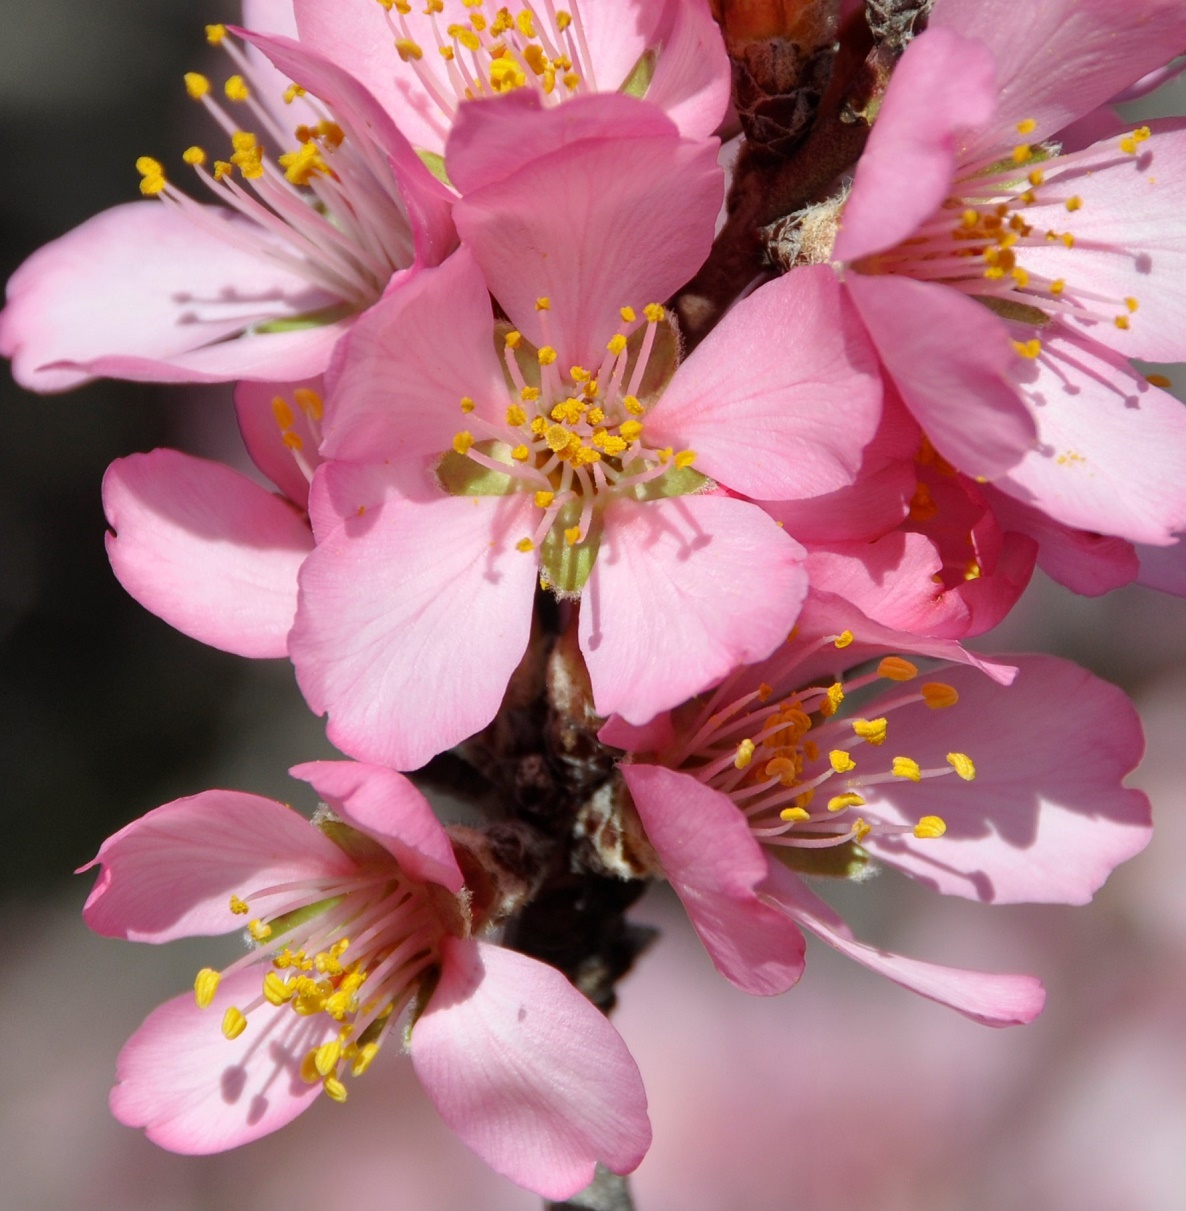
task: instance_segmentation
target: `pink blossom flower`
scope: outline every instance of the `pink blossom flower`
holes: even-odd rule
[[[208,39],[228,50],[234,72],[224,84],[225,105],[208,77],[189,72],[184,84],[231,141],[225,159],[211,159],[200,146],[188,149],[182,158],[219,205],[204,205],[170,182],[162,164],[148,155],[137,161],[145,200],[108,209],[34,254],[12,277],[0,323],[0,353],[13,359],[13,374],[26,388],[61,391],[99,375],[163,381],[300,380],[324,371],[336,340],[412,263],[436,263],[454,246],[449,190],[435,178],[375,100],[343,69],[283,36],[247,35],[277,66],[239,48],[223,26],[210,26]],[[266,17],[271,28],[285,28],[284,13],[273,5],[247,6]]]
[[[770,499],[826,493],[852,481],[879,417],[880,391],[873,360],[828,271],[805,273],[770,284],[744,301],[677,371],[674,332],[657,302],[687,280],[708,250],[721,192],[712,143],[688,143],[656,109],[627,97],[580,98],[548,111],[527,95],[474,105],[463,111],[448,148],[450,171],[463,193],[454,213],[464,245],[444,266],[422,272],[358,324],[330,374],[322,468],[315,479],[311,510],[317,547],[302,568],[300,605],[289,648],[311,707],[329,713],[331,738],[354,756],[409,769],[489,723],[526,645],[536,583],[580,602],[579,635],[599,710],[641,722],[777,646],[793,622],[805,588],[801,548],[760,509],[733,494]],[[789,359],[775,333],[792,311],[803,346]],[[488,290],[510,320],[496,325]]]
[[[1027,1022],[1040,1011],[1044,993],[1033,978],[957,970],[912,959],[856,941],[844,921],[807,886],[801,874],[861,876],[874,858],[946,893],[990,903],[1037,902],[1085,903],[1115,865],[1143,849],[1150,831],[1146,796],[1121,785],[1142,752],[1141,726],[1122,693],[1073,665],[1048,657],[1018,657],[1019,671],[978,659],[951,642],[903,636],[862,617],[843,602],[812,595],[795,636],[769,662],[738,671],[712,693],[639,730],[612,719],[601,732],[603,740],[633,753],[620,770],[657,857],[719,970],[748,992],[779,993],[797,979],[803,963],[799,924],[863,965],[992,1026]],[[898,651],[945,662],[930,678]],[[859,693],[857,711],[844,703]]]
[[[1018,9],[989,0],[938,0],[927,32],[912,43],[895,72],[842,214],[834,255],[846,265],[845,283],[898,388],[938,451],[963,472],[994,481],[996,488],[1064,526],[1151,544],[1167,544],[1186,524],[1186,489],[1179,472],[1186,449],[1186,416],[1161,377],[1138,374],[1126,359],[1177,360],[1184,355],[1180,283],[1186,249],[1182,219],[1186,160],[1186,131],[1180,121],[1159,122],[1076,150],[1058,147],[1059,131],[1153,69],[1186,41],[1186,10],[1174,2],[1145,3],[1138,16],[1108,3],[1066,0]]]
[[[575,0],[561,8],[550,0],[523,3],[515,13],[488,0],[431,0],[423,6],[404,0],[293,0],[292,5],[302,44],[333,61],[359,79],[381,103],[414,146],[439,158],[464,100],[527,89],[549,107],[575,97],[620,92],[642,97],[661,108],[688,138],[711,136],[725,115],[729,99],[730,69],[721,36],[704,0]]]
[[[241,792],[211,791],[161,806],[106,840],[95,860],[103,869],[83,911],[88,925],[101,934],[151,942],[247,929],[253,948],[223,971],[200,970],[193,993],[171,1000],[150,1014],[122,1051],[110,1104],[116,1117],[172,1151],[201,1154],[235,1147],[280,1128],[324,1092],[339,1103],[347,1099],[346,1075],[361,1076],[406,1016],[406,1044],[418,1077],[445,1122],[495,1170],[551,1199],[564,1199],[591,1181],[597,1159],[620,1173],[637,1167],[651,1139],[639,1073],[618,1033],[554,968],[475,938],[484,911],[467,890],[449,838],[416,788],[391,770],[340,762],[317,762],[296,767],[292,773],[312,783],[333,810],[311,824],[281,803]]]

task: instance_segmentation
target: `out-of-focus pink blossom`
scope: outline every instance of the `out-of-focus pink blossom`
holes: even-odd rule
[[[861,876],[872,856],[947,894],[995,904],[1023,901],[1085,903],[1114,867],[1144,847],[1150,831],[1146,796],[1121,785],[1143,751],[1139,723],[1124,694],[1073,665],[1048,657],[1018,657],[1019,670],[980,661],[952,642],[895,634],[834,599],[812,596],[788,645],[764,664],[738,671],[712,694],[641,730],[611,719],[601,737],[633,754],[620,768],[649,840],[719,970],[740,987],[760,994],[781,991],[799,976],[803,948],[792,922],[888,978],[993,1026],[1029,1021],[1040,1011],[1044,996],[1036,980],[939,967],[860,944],[837,914],[806,885],[803,874]],[[932,679],[899,651],[945,662]],[[844,703],[859,694],[855,712]]]
[[[94,861],[103,868],[83,911],[97,933],[151,942],[247,929],[253,949],[221,973],[206,967],[197,976],[194,993],[167,1002],[150,1015],[121,1052],[111,1104],[116,1117],[172,1151],[207,1154],[246,1143],[285,1125],[324,1091],[338,1103],[347,1100],[346,1075],[361,1077],[407,1012],[406,1039],[418,1077],[444,1120],[495,1170],[549,1198],[564,1199],[589,1182],[598,1159],[620,1173],[637,1167],[651,1139],[645,1097],[636,1066],[610,1023],[555,969],[472,936],[483,925],[447,836],[418,790],[393,771],[345,762],[315,762],[292,771],[312,783],[333,811],[312,824],[278,802],[237,792],[211,791],[155,809],[107,840]]]
[[[1153,69],[1186,40],[1186,12],[1175,2],[1144,5],[1140,20],[1112,4],[1061,2],[1029,6],[1024,14],[993,0],[938,0],[927,32],[911,43],[894,75],[844,208],[833,254],[846,265],[845,282],[887,368],[936,449],[955,466],[1070,529],[1163,546],[1186,526],[1186,487],[1179,472],[1186,450],[1186,416],[1159,376],[1136,373],[1128,358],[1169,361],[1183,357],[1184,316],[1179,285],[1186,256],[1186,132],[1179,121],[1154,123],[1076,150],[1060,151],[1059,131]]]

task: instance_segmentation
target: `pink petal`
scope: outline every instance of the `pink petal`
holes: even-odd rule
[[[515,549],[515,543],[533,528],[531,496],[518,492],[509,498],[438,496],[425,501],[395,500],[348,520],[321,542],[302,568],[300,604],[289,646],[299,681],[312,709],[330,714],[328,735],[341,749],[360,760],[410,770],[483,728],[495,714],[510,676],[526,648],[537,575],[536,559]]]
[[[526,956],[485,943],[446,937],[442,943],[443,961],[439,983],[411,1033],[410,1049],[416,1074],[444,1121],[494,1170],[549,1200],[564,1200],[589,1183],[599,1160],[616,1173],[630,1172],[640,1163],[652,1140],[644,1089],[635,1063],[615,1029],[559,972]]]
[[[335,813],[388,848],[408,875],[423,882],[438,883],[456,895],[465,883],[448,837],[426,799],[408,779],[389,769],[346,761],[317,761],[294,766],[289,773],[310,783]]]
[[[389,459],[435,459],[451,448],[454,435],[467,426],[459,401],[466,395],[478,402],[479,414],[501,422],[508,398],[504,372],[494,347],[494,319],[486,284],[469,250],[461,249],[439,267],[419,272],[369,310],[340,349],[328,379],[329,398],[323,452],[327,457],[373,462]]]
[[[103,868],[82,912],[90,929],[105,936],[157,943],[188,936],[225,934],[243,928],[245,919],[229,910],[232,895],[246,901],[255,890],[299,879],[350,873],[355,863],[297,812],[273,800],[234,791],[213,790],[165,804],[126,826],[103,843],[96,858],[81,870],[100,864]],[[266,898],[248,900],[254,914],[266,910]]]
[[[668,0],[665,6],[668,25],[659,31],[660,36],[647,39],[649,45],[661,45],[652,81],[645,95],[647,101],[663,109],[687,138],[705,138],[713,134],[725,118],[730,96],[731,69],[720,32],[704,0]],[[589,12],[586,19],[592,28],[597,15],[605,13],[608,39],[621,43],[609,5],[585,5]],[[651,0],[641,0],[640,13],[649,16],[658,6]]]
[[[802,549],[756,506],[729,497],[700,495],[650,502],[617,499],[605,510],[602,546],[581,602],[579,626],[580,646],[588,665],[598,712],[620,714],[637,725],[699,692],[737,666],[764,658],[782,642],[795,620],[806,589]]]
[[[283,319],[322,308],[336,301],[299,277],[247,253],[202,228],[174,208],[155,201],[141,201],[108,209],[32,255],[8,281],[8,304],[0,316],[0,354],[13,360],[13,375],[23,386],[40,391],[62,391],[103,373],[168,381],[194,381],[239,377],[286,378],[285,367],[293,365],[292,379],[318,373],[328,359],[329,347],[322,348],[327,328],[230,340],[255,323]],[[206,210],[212,224],[226,224],[229,231],[249,230],[252,242],[261,243],[259,231],[213,206]]]
[[[112,1115],[127,1126],[144,1127],[148,1138],[161,1147],[183,1154],[204,1155],[236,1147],[275,1131],[303,1112],[322,1091],[321,1083],[306,1084],[299,1075],[300,1062],[309,1051],[336,1036],[339,1025],[325,1014],[299,1018],[288,1005],[275,1007],[266,1002],[251,1011],[245,1032],[234,1040],[225,1039],[219,1026],[226,1009],[233,1004],[241,1008],[258,996],[263,972],[257,967],[249,967],[224,979],[208,1009],[198,1009],[192,991],[170,1000],[151,1013],[121,1051],[117,1064],[117,1083],[110,1093]]]
[[[304,389],[323,397],[325,392],[324,380],[318,377],[293,383],[239,382],[234,388],[234,401],[239,430],[252,461],[287,498],[303,509],[307,506],[309,482],[285,440],[285,431],[278,422],[272,403],[278,396],[292,414],[292,424],[289,431],[301,440],[300,458],[312,469],[320,463],[318,435],[310,424],[309,418],[294,400],[294,391]]]
[[[849,272],[844,279],[880,356],[908,407],[937,450],[958,469],[973,477],[995,478],[1017,463],[1034,442],[1035,425],[1009,377],[1017,360],[1003,323],[982,305],[944,286],[893,275],[872,276]]]
[[[803,267],[764,286],[737,304],[681,368],[645,420],[648,443],[696,451],[696,468],[731,489],[752,497],[775,500],[817,496],[852,484],[860,467],[863,449],[876,433],[881,413],[881,383],[875,355],[850,304],[828,266]],[[786,356],[787,333],[794,333],[795,356]]]
[[[756,888],[768,878],[769,861],[754,839],[742,815],[727,797],[688,774],[648,764],[626,764],[619,767],[647,834],[667,877],[683,903],[692,924],[719,972],[744,991],[760,995],[780,994],[795,984],[803,972],[805,940],[790,920],[760,899]]]
[[[1073,120],[1109,101],[1115,94],[1164,63],[1186,44],[1186,11],[1177,0],[1143,0],[1139,6],[1118,6],[1109,0],[1052,0],[1008,7],[1006,20],[998,0],[939,0],[930,20],[930,32],[946,29],[983,42],[992,51],[997,63],[998,110],[993,134],[968,149],[969,157],[999,145],[1001,132],[1010,142],[1017,122],[1033,118],[1037,128],[1025,138],[1034,142],[1050,137]]]
[[[575,100],[531,116],[531,122],[487,121],[487,115],[512,113],[501,100],[465,108],[449,148],[449,166],[463,181],[469,139],[485,138],[485,153],[503,152],[505,177],[466,194],[453,212],[460,235],[472,248],[492,292],[518,329],[534,344],[553,344],[566,365],[599,366],[609,339],[622,325],[618,309],[629,304],[640,314],[644,305],[665,299],[688,280],[707,256],[723,191],[723,175],[716,162],[716,141],[681,141],[674,127],[652,135],[657,113],[645,103],[624,96],[598,95]],[[542,295],[551,299],[548,341],[534,302]],[[569,142],[569,130],[582,137]]]
[[[896,709],[890,719],[890,745],[928,769],[944,769],[948,752],[964,752],[975,762],[976,780],[966,785],[951,777],[882,784],[867,796],[873,812],[910,825],[925,815],[939,815],[948,825],[943,838],[921,841],[908,834],[900,838],[868,837],[867,847],[888,862],[944,892],[995,903],[1028,901],[1085,904],[1115,866],[1142,850],[1150,837],[1149,805],[1144,793],[1123,789],[1122,780],[1136,767],[1144,747],[1140,725],[1131,703],[1121,691],[1072,664],[1047,656],[1014,657],[1021,670],[1013,685],[1004,689],[969,669],[945,669],[938,678],[959,690],[960,702],[937,712],[919,704]]]
[[[297,606],[297,572],[313,545],[308,525],[292,505],[223,465],[164,449],[116,460],[107,471],[103,485],[104,510],[113,532],[107,535],[107,551],[117,578],[136,600],[183,633],[217,648],[250,657],[281,657],[287,654],[287,637]]]
[[[921,961],[855,941],[847,924],[795,874],[772,863],[772,874],[765,890],[770,901],[779,905],[790,917],[841,953],[910,990],[953,1009],[985,1025],[997,1027],[1030,1023],[1041,1012],[1046,995],[1038,979],[1023,975],[987,973],[944,966]]]
[[[938,210],[950,190],[967,133],[990,122],[995,108],[994,60],[985,47],[947,30],[935,30],[911,42],[897,65],[856,170],[833,253],[837,260],[850,263],[901,243]]]
[[[1024,385],[1040,425],[1038,445],[995,486],[1070,527],[1112,535],[1134,542],[1164,545],[1186,527],[1186,482],[1181,473],[1186,461],[1186,412],[1179,400],[1150,384],[1117,355],[1064,329],[1053,329],[1043,334],[1041,356],[1027,365],[1032,379]]]
[[[661,752],[674,742],[676,734],[670,711],[663,711],[646,724],[638,725],[627,723],[621,716],[612,715],[598,732],[598,738],[602,743],[633,754]]]

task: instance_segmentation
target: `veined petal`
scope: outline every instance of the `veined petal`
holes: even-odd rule
[[[233,791],[214,790],[170,802],[148,813],[105,840],[95,859],[81,870],[100,864],[103,868],[82,912],[87,925],[101,935],[158,943],[189,936],[225,934],[245,927],[244,917],[230,910],[231,897],[243,899],[253,890],[299,879],[349,873],[355,865],[342,851],[295,811],[271,799]],[[259,899],[259,908],[266,911],[267,898]]]
[[[639,1071],[617,1031],[558,971],[526,956],[485,943],[445,937],[441,978],[411,1034],[410,1050],[416,1074],[445,1122],[494,1170],[546,1198],[562,1201],[591,1182],[598,1159],[616,1173],[630,1172],[642,1161],[652,1138]]]
[[[287,638],[296,610],[298,569],[314,545],[308,524],[292,505],[224,465],[163,449],[118,460],[106,472],[103,485],[103,506],[112,531],[107,536],[107,551],[118,580],[137,601],[185,634],[223,650],[250,657],[281,657],[287,654]]]

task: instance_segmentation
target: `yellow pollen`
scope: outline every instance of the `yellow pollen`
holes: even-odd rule
[[[1070,212],[1074,212],[1078,210],[1082,207],[1082,199],[1078,195],[1074,195],[1065,202],[1066,209]]]
[[[228,1040],[232,1040],[240,1036],[247,1027],[247,1019],[240,1009],[230,1005],[226,1011],[223,1018],[221,1029],[223,1034]]]
[[[889,656],[882,659],[878,667],[878,676],[892,681],[903,682],[911,680],[918,675],[919,670],[916,665],[905,659],[897,656]]]
[[[472,433],[466,430],[462,430],[454,436],[452,445],[455,452],[460,455],[465,455],[473,444],[474,440]]]
[[[513,448],[512,452],[512,458],[521,462],[525,461],[530,456],[530,451],[528,446],[521,444]]]
[[[547,57],[542,48],[537,44],[529,44],[523,48],[522,53],[525,60],[536,76],[544,76],[548,69],[548,62]]]
[[[764,777],[771,778],[777,777],[784,786],[789,787],[794,785],[800,771],[795,761],[788,757],[775,757],[766,763],[762,771]]]
[[[533,402],[539,399],[541,394],[540,388],[531,386],[524,386],[519,393],[520,399],[525,402]]]
[[[635,321],[636,317],[635,311],[630,306],[625,306],[620,309],[619,313],[623,321],[627,323],[631,323]]]
[[[1125,305],[1130,313],[1135,313],[1139,307],[1139,302],[1137,298],[1129,296],[1125,298]]]
[[[234,165],[225,161],[219,160],[214,162],[214,176],[216,181],[220,181],[225,177],[233,175]]]
[[[1019,289],[1024,289],[1029,285],[1030,277],[1028,271],[1020,267],[1015,267],[1012,271],[1011,276]]]
[[[631,395],[628,395],[623,398],[623,406],[629,414],[636,417],[644,414],[645,408],[637,398]]]
[[[1123,330],[1128,330],[1130,327],[1130,323],[1127,315],[1119,315],[1114,318],[1114,323],[1117,328]]]
[[[202,968],[196,976],[194,984],[195,998],[197,1006],[202,1009],[209,1007],[213,1000],[221,981],[221,976],[219,972],[209,968]]]
[[[282,434],[282,442],[290,450],[300,451],[304,446],[303,439],[293,431],[289,431]]]
[[[567,545],[572,546],[578,544],[581,540],[581,532],[579,526],[575,526],[564,529],[564,535]]]
[[[849,772],[856,768],[856,762],[846,750],[839,749],[829,751],[829,762],[834,772],[839,773]]]
[[[545,441],[549,449],[556,453],[566,450],[569,444],[569,440],[572,435],[569,430],[557,423],[548,427],[545,436]]]
[[[644,314],[647,321],[651,323],[658,323],[664,319],[665,315],[665,309],[661,304],[655,303],[650,303],[644,309]]]
[[[282,397],[277,396],[272,399],[271,408],[275,419],[281,429],[290,429],[294,419],[292,411]],[[243,904],[243,911],[247,912],[247,906]]]
[[[524,554],[534,549],[534,544],[531,538],[525,537],[516,542],[516,549]]]
[[[735,768],[739,770],[747,768],[751,763],[755,749],[755,745],[752,739],[746,738],[741,741],[737,747],[733,763]]]
[[[294,390],[293,395],[295,401],[302,410],[315,421],[321,421],[324,410],[322,397],[314,390],[302,387]]]
[[[906,779],[915,782],[921,781],[921,770],[917,761],[908,757],[900,756],[892,758],[892,771],[893,776]]]
[[[224,92],[229,101],[236,102],[244,102],[250,97],[250,92],[242,76],[237,74],[229,77],[224,86]]]
[[[1011,342],[1014,349],[1017,354],[1022,357],[1029,360],[1033,360],[1039,357],[1041,353],[1041,343],[1036,337],[1024,342],[1014,341]]]
[[[843,649],[854,643],[854,634],[849,630],[845,630],[833,640],[834,646],[838,649]]]
[[[403,62],[418,61],[422,59],[423,55],[422,49],[414,40],[403,38],[395,40],[394,45],[400,58]]]
[[[306,95],[306,89],[294,83],[288,85],[284,92],[283,97],[285,104],[291,104],[298,97]]]
[[[351,1074],[357,1078],[365,1073],[379,1052],[379,1044],[373,1041],[363,1045],[353,1059],[351,1066]]]
[[[1065,232],[1059,237],[1064,245],[1069,249],[1074,247],[1075,240],[1073,234],[1069,232]]]
[[[589,423],[595,425],[600,425],[605,419],[604,411],[599,407],[594,407],[589,410],[586,418]]]
[[[539,348],[537,355],[538,363],[542,366],[554,364],[557,358],[556,350],[550,346],[546,345]]]
[[[858,794],[854,792],[849,792],[830,798],[827,805],[828,811],[834,813],[846,810],[852,807],[857,807],[865,805],[865,800]]]
[[[1017,128],[1018,133],[1024,136],[1032,133],[1036,128],[1037,124],[1035,119],[1031,118],[1025,118],[1017,123]]]
[[[619,427],[619,434],[628,442],[635,442],[641,435],[643,427],[639,421],[624,421]]]
[[[275,1006],[279,1006],[291,1000],[296,989],[288,985],[276,972],[272,971],[266,974],[263,981],[263,995],[268,1002]]]
[[[925,816],[913,827],[913,835],[919,839],[934,839],[944,835],[947,827],[945,821],[939,816]]]
[[[675,465],[677,469],[684,469],[691,466],[694,462],[696,458],[695,452],[690,450],[686,450],[676,454],[674,460]]]
[[[236,915],[247,915],[250,910],[246,902],[233,894],[230,899],[229,906],[231,912]]]
[[[873,720],[859,719],[852,720],[851,725],[856,736],[877,747],[886,741],[888,726],[886,717],[881,717]]]
[[[526,82],[526,76],[516,60],[509,55],[504,54],[491,62],[489,70],[489,77],[491,85],[496,92],[504,93],[523,87]]]
[[[773,693],[773,687],[766,683],[761,683],[757,692],[758,700],[763,703],[767,702]]]
[[[627,344],[627,340],[625,336],[619,333],[614,335],[607,344],[607,349],[612,355],[616,356],[622,353],[625,349]]]
[[[505,346],[513,350],[519,348],[522,339],[521,333],[516,330],[511,330],[506,333],[504,339]]]
[[[566,11],[562,10],[558,10],[556,14],[556,26],[559,32],[563,32],[568,29],[572,22],[572,16]]]
[[[192,166],[201,166],[206,164],[207,156],[204,150],[200,147],[195,145],[188,148],[183,152],[183,157],[184,162]]]
[[[793,823],[806,821],[810,819],[810,813],[802,807],[796,806],[784,809],[780,813],[780,819],[789,823]]]
[[[967,208],[962,212],[961,219],[961,223],[963,227],[970,230],[975,228],[980,220],[979,212],[973,208]]]
[[[551,307],[550,300],[547,296],[541,296],[535,300],[535,307],[537,311],[543,311],[550,310]]]
[[[854,840],[859,843],[871,830],[871,826],[860,817],[853,824],[852,829]]]
[[[1065,279],[1056,279],[1049,285],[1049,293],[1055,297],[1059,297],[1065,289]]]
[[[839,682],[835,682],[828,689],[825,697],[821,702],[819,710],[821,715],[827,718],[834,715],[844,700],[845,696],[843,685]]]
[[[346,1086],[338,1078],[331,1076],[326,1076],[322,1082],[325,1093],[335,1102],[341,1104],[347,1100],[348,1092]]]
[[[982,570],[979,564],[976,560],[970,560],[966,566],[964,572],[964,578],[967,582],[982,577]]]
[[[569,370],[569,376],[573,383],[587,383],[591,377],[591,372],[579,365],[572,365]]]
[[[946,754],[946,759],[961,779],[967,781],[973,781],[976,776],[976,769],[974,763],[966,754],[955,752]]]
[[[571,397],[553,406],[549,415],[554,421],[574,425],[580,422],[584,414],[584,407],[579,399]]]
[[[536,506],[542,509],[547,509],[553,503],[554,497],[554,493],[546,490],[541,490],[534,493],[534,502]]]
[[[1014,163],[1019,165],[1028,162],[1033,156],[1032,147],[1028,144],[1020,144],[1014,147],[1012,154],[1012,158]]]
[[[200,99],[208,93],[211,87],[209,79],[204,75],[194,72],[189,72],[184,75],[184,81],[187,93],[190,98],[196,100]]]
[[[314,1053],[315,1057],[314,1064],[319,1074],[324,1077],[333,1073],[341,1056],[342,1044],[340,1039],[333,1039],[319,1046]]]
[[[527,415],[524,409],[520,405],[511,404],[506,411],[506,422],[509,426],[516,427],[526,424],[527,419]]]
[[[930,682],[924,684],[920,690],[925,705],[931,709],[941,709],[953,706],[958,702],[959,696],[955,688],[944,683]]]
[[[266,940],[273,932],[271,926],[257,919],[248,923],[248,931],[254,940],[259,941]]]
[[[523,9],[517,16],[516,23],[520,31],[524,37],[531,39],[536,38],[536,33],[533,21],[533,15],[529,9]]]
[[[1042,169],[1038,168],[1034,168],[1028,174],[1027,179],[1032,186],[1037,187],[1044,183],[1044,173]]]
[[[466,414],[470,413],[474,410],[475,404],[474,400],[471,397],[465,396],[460,399],[460,408],[462,412]]]
[[[215,46],[220,44],[226,36],[227,32],[226,26],[220,22],[216,24],[209,24],[205,26],[205,33],[208,44]]]

